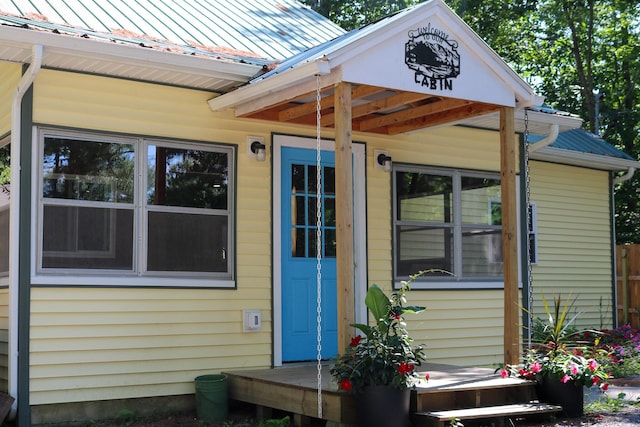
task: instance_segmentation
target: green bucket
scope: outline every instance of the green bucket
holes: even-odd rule
[[[197,418],[202,421],[207,422],[223,421],[227,418],[228,412],[227,385],[227,376],[223,374],[215,374],[211,375],[206,375],[195,377],[195,388],[196,408]]]

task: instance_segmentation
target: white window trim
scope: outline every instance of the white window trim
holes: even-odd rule
[[[494,289],[504,289],[503,277],[498,280],[490,279],[484,280],[460,278],[459,273],[462,269],[461,262],[455,262],[461,259],[462,233],[455,231],[454,236],[454,271],[455,277],[433,277],[426,279],[418,279],[411,284],[412,289],[433,290],[471,290]],[[452,177],[454,188],[459,188],[461,184],[461,176],[496,178],[500,179],[499,172],[472,171],[461,169],[444,169],[436,167],[417,165],[394,165],[392,172],[394,184],[396,171],[412,172],[421,171],[427,173],[435,173]],[[393,205],[392,220],[392,240],[395,247],[396,235],[396,196],[395,188],[392,188],[393,195],[392,200]],[[394,277],[394,286],[397,290],[402,287],[407,278],[396,276],[395,266],[397,253],[393,252]],[[454,209],[453,214],[454,225],[452,229],[457,230],[462,227],[462,213],[460,209]],[[453,195],[454,206],[461,206],[461,192],[455,191]]]
[[[31,223],[36,225],[31,232],[31,281],[32,285],[57,286],[83,286],[152,287],[234,288],[236,284],[235,275],[235,247],[237,243],[235,236],[235,197],[237,181],[235,170],[236,147],[231,145],[186,141],[182,143],[175,141],[142,137],[116,136],[90,131],[71,131],[54,128],[33,126],[33,136],[32,171],[32,186],[35,190],[31,192]],[[44,139],[46,135],[89,139],[102,142],[130,143],[134,144],[137,171],[134,180],[134,200],[133,204],[123,203],[108,205],[119,208],[133,208],[133,231],[134,235],[133,264],[132,270],[90,269],[42,269],[40,265],[42,258],[43,209],[42,186],[43,181],[41,164],[44,146]],[[159,144],[164,147],[185,148],[217,149],[228,153],[229,157],[228,171],[233,181],[229,188],[228,236],[229,278],[214,277],[205,273],[193,272],[146,272],[147,238],[147,212],[151,210],[145,203],[147,148],[149,144]],[[65,200],[48,200],[47,204],[56,204],[65,205]],[[189,212],[191,208],[175,208],[180,212]],[[92,202],[97,206],[105,206],[105,202]]]

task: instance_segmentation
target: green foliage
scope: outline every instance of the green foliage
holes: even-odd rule
[[[640,407],[640,402],[636,401],[636,402],[625,399],[626,397],[625,393],[620,393],[614,398],[606,394],[591,402],[585,405],[585,412],[598,414],[614,412],[618,412],[628,407],[633,406]]]
[[[8,187],[9,182],[10,184],[10,146],[8,143],[7,145],[0,147],[0,192],[9,192]]]
[[[423,2],[425,0],[303,0],[302,2],[311,7],[322,15],[328,18],[346,30],[350,30],[358,28],[378,20],[384,17],[416,4]]]
[[[265,420],[260,422],[260,427],[289,427],[291,424],[289,416],[285,416],[284,418],[280,419],[273,419]]]
[[[561,296],[555,297],[553,305],[549,304],[543,294],[542,298],[545,310],[546,318],[536,320],[538,332],[537,338],[532,346],[524,351],[522,365],[509,365],[500,371],[503,377],[512,375],[541,382],[545,378],[553,378],[564,383],[571,382],[588,387],[596,386],[604,390],[608,388],[607,380],[609,376],[607,370],[610,351],[598,345],[598,339],[594,342],[581,342],[576,339],[578,335],[572,326],[580,313],[571,316],[572,307],[575,301],[569,297],[563,304]]]
[[[369,386],[378,385],[386,385],[397,388],[411,387],[417,375],[415,369],[426,358],[422,346],[412,346],[412,340],[406,330],[403,315],[407,313],[419,313],[426,308],[415,306],[405,306],[405,294],[410,288],[410,284],[424,272],[411,276],[409,281],[403,282],[403,287],[388,296],[375,284],[370,287],[365,298],[365,302],[375,322],[373,326],[365,324],[352,324],[364,333],[365,337],[359,335],[353,338],[349,347],[330,369],[331,375],[338,381],[340,389],[357,393]]]
[[[120,425],[124,427],[133,425],[139,418],[137,411],[126,409],[120,409],[116,415],[115,419]]]

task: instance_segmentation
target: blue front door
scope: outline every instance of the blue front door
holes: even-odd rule
[[[317,356],[318,313],[316,237],[317,233],[317,195],[316,191],[317,157],[315,150],[283,147],[281,153],[282,204],[281,208],[282,312],[282,362],[315,360]],[[321,342],[323,359],[332,358],[337,354],[337,321],[336,266],[335,179],[334,152],[322,150],[321,157],[322,188],[321,229],[322,252],[321,267]]]

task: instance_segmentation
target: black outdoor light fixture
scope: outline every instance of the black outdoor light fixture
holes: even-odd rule
[[[387,154],[388,153],[381,152],[381,153],[377,155],[377,159],[376,159],[379,166],[381,168],[388,173],[391,169],[392,161],[392,157]]]
[[[266,146],[265,144],[260,142],[261,141],[253,141],[250,146],[251,152],[254,154],[257,161],[264,161],[266,158]]]

